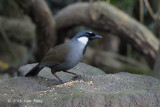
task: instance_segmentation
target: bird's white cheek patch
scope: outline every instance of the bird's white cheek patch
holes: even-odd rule
[[[77,41],[79,41],[84,44],[87,44],[88,40],[88,38],[86,37],[81,37],[77,39],[79,40]]]

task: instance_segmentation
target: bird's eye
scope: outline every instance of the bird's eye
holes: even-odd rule
[[[89,34],[85,34],[86,37],[89,37]]]

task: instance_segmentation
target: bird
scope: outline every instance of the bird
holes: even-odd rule
[[[79,77],[80,76],[75,73],[67,71],[76,66],[80,61],[83,57],[86,51],[86,49],[88,45],[91,41],[95,39],[99,39],[103,37],[101,36],[100,36],[90,31],[81,31],[75,35],[70,41],[66,42],[55,47],[50,49],[45,55],[39,63],[28,72],[25,76],[26,77],[33,76],[37,76],[40,71],[45,67],[49,67],[51,69],[51,73],[61,82],[63,83],[63,82],[56,74],[56,72],[60,72],[61,71],[75,75],[75,77]]]

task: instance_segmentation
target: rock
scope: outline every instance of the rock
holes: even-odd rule
[[[83,77],[87,76],[85,75],[89,76],[104,75],[106,74],[101,70],[91,66],[87,65],[83,63],[79,63],[78,65],[68,71],[73,72],[77,74],[82,76]],[[55,76],[54,77],[50,70],[50,68],[46,67],[43,69],[42,69],[38,75],[39,76],[49,79],[56,79]],[[58,77],[59,77],[64,81],[70,81],[73,77],[73,75],[71,74],[66,73],[62,72],[58,72],[56,73]],[[23,75],[24,75],[31,69],[36,65],[38,64],[36,63],[34,64],[28,64],[19,68],[20,73]]]
[[[72,75],[61,72],[58,73],[60,78],[68,82],[61,84],[50,74],[43,72],[49,70],[46,68],[44,68],[40,75],[43,76],[49,75],[47,78],[41,77],[18,77],[9,79],[4,81],[0,83],[0,106],[27,106],[50,107],[160,107],[160,81],[154,78],[148,76],[126,73],[106,74],[102,71],[96,68],[87,65],[82,63],[81,63],[71,70],[72,71],[82,75],[82,78],[71,80]],[[28,65],[20,68],[21,72],[31,69],[31,66],[35,65]],[[46,79],[49,77],[51,79]]]
[[[5,73],[7,74],[1,74],[0,77],[0,82],[6,80],[10,78],[9,74]]]

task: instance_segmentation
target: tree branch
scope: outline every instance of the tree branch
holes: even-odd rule
[[[159,42],[157,38],[144,26],[118,9],[109,4],[105,2],[102,2],[98,3],[93,3],[92,8],[94,12],[94,16],[95,15],[100,17],[96,17],[96,20],[92,20],[92,19],[89,12],[89,3],[78,3],[71,5],[68,6],[60,11],[55,17],[56,22],[57,26],[57,29],[62,29],[79,25],[84,25],[92,28],[97,30],[108,31],[109,31],[114,34],[120,36],[118,37],[122,38],[132,45],[135,49],[144,55],[147,61],[152,68],[153,66],[155,61],[156,55],[157,49],[158,51]],[[100,9],[99,7],[100,5]]]
[[[37,50],[35,54],[36,59],[39,60],[41,59],[48,50],[48,49],[52,47],[56,44],[56,40],[57,38],[56,33],[55,22],[49,9],[44,0],[15,0],[18,4],[24,11],[27,15],[29,15],[33,21],[36,25],[36,29],[37,45]]]

